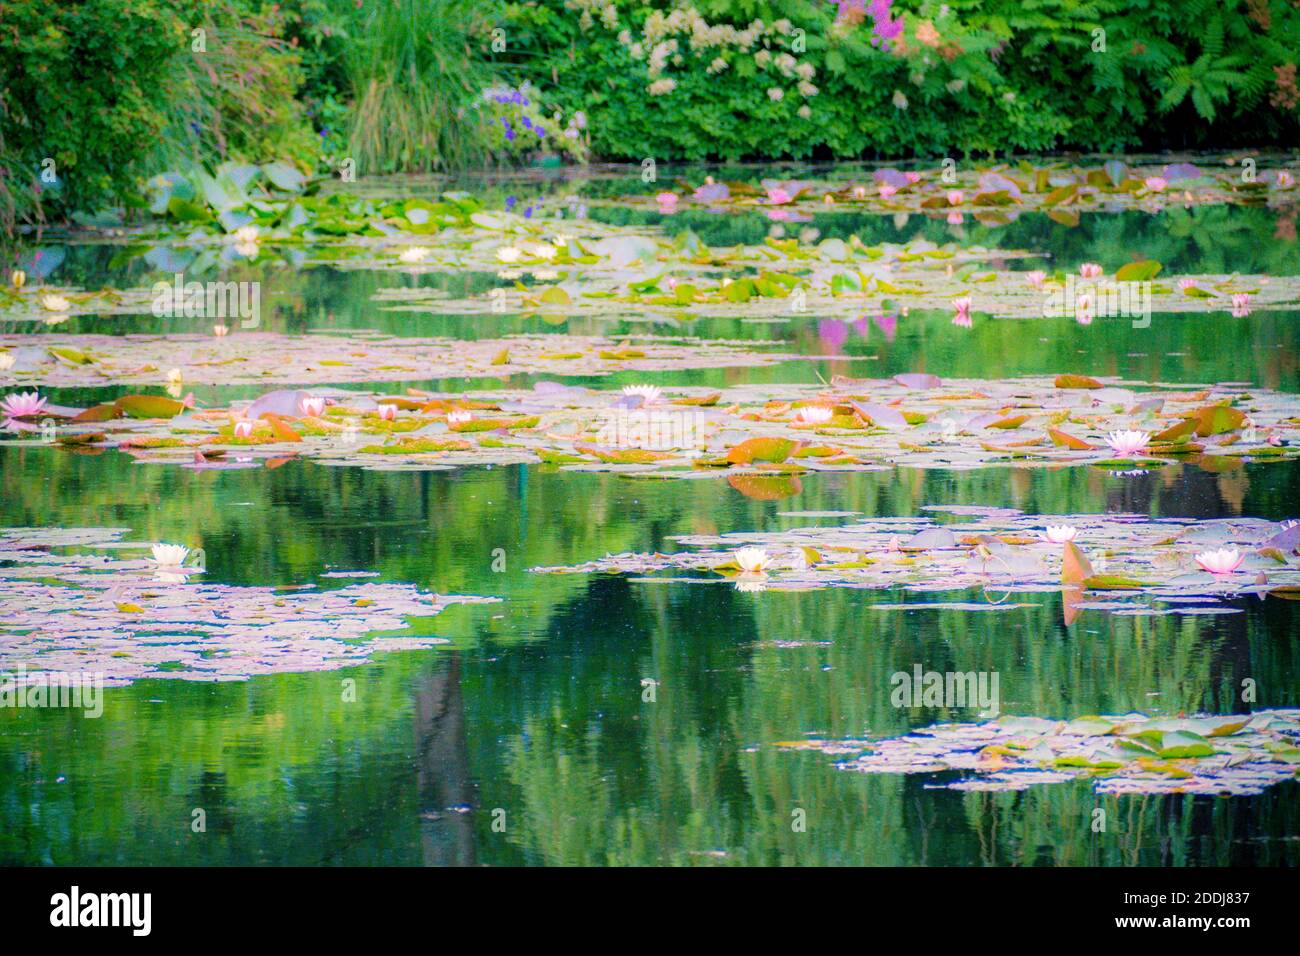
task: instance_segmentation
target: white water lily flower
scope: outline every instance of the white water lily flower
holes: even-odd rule
[[[1053,543],[1064,543],[1074,540],[1077,534],[1077,529],[1068,525],[1054,526],[1048,525],[1043,535],[1046,540]]]
[[[736,562],[743,571],[752,573],[765,571],[769,566],[771,561],[765,549],[754,547],[747,547],[736,550],[735,555]]]
[[[539,269],[532,272],[533,280],[542,281],[552,281],[558,279],[558,271],[547,269]]]
[[[173,385],[179,385],[183,383],[183,372],[178,368],[173,368],[167,372],[167,381]]]
[[[1238,569],[1244,560],[1244,555],[1240,554],[1237,549],[1222,548],[1224,549],[1206,551],[1195,555],[1196,562],[1206,571],[1215,574],[1226,574],[1234,572]]]
[[[501,261],[505,263],[513,263],[518,261],[521,256],[521,251],[517,248],[512,246],[500,247],[496,252],[496,257]]]
[[[402,252],[399,257],[400,261],[404,263],[411,264],[422,262],[428,256],[428,249],[421,247],[409,247]]]
[[[152,560],[161,568],[180,568],[190,552],[187,546],[158,543],[152,546]]]
[[[61,295],[47,294],[40,297],[40,302],[41,306],[48,311],[57,312],[67,311],[70,307],[70,301]]]
[[[559,254],[560,250],[555,246],[543,243],[538,245],[535,251],[535,255],[542,259],[548,260],[553,259]]]
[[[213,334],[217,337],[224,337],[228,335],[229,331],[229,327],[224,324],[217,324],[213,326]]]
[[[256,244],[259,240],[259,231],[257,227],[252,225],[247,225],[235,230],[232,236],[234,242],[239,245],[252,244]]]
[[[1150,441],[1150,433],[1144,431],[1128,430],[1126,431],[1114,431],[1106,436],[1106,442],[1117,455],[1124,457],[1134,456],[1144,450]]]
[[[796,413],[796,419],[801,424],[820,424],[829,421],[833,416],[833,410],[824,406],[805,406],[798,409]]]
[[[16,362],[15,358],[10,354],[5,352],[0,354],[0,371],[6,371],[12,368]]]
[[[472,419],[472,412],[465,410],[455,410],[447,412],[446,419],[448,425],[464,424]]]
[[[624,386],[622,390],[623,394],[629,396],[641,396],[645,405],[653,404],[658,401],[661,396],[661,387],[654,385],[641,384],[635,385]]]

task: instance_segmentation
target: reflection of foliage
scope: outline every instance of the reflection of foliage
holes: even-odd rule
[[[41,448],[0,450],[6,525],[130,525],[135,537],[202,545],[213,580],[303,584],[325,568],[367,568],[441,592],[502,594],[510,618],[463,607],[429,622],[434,633],[491,651],[461,655],[466,736],[458,743],[479,786],[471,819],[482,862],[1006,864],[1051,859],[1068,863],[1294,862],[1294,800],[1281,790],[1254,799],[1248,824],[1231,801],[1202,801],[1195,823],[1186,798],[1096,799],[1085,786],[1019,794],[933,794],[916,781],[836,772],[821,754],[782,753],[768,744],[802,735],[888,735],[969,712],[899,711],[888,703],[889,674],[912,665],[1001,671],[1005,710],[1049,717],[1143,709],[1231,712],[1244,675],[1259,680],[1261,706],[1295,705],[1295,604],[1270,601],[1227,619],[1107,618],[1097,628],[1065,630],[1055,598],[1013,616],[876,613],[861,593],[743,595],[723,589],[527,576],[524,567],[582,560],[594,552],[666,548],[666,536],[795,522],[778,511],[846,509],[871,514],[910,514],[928,503],[1006,505],[1048,512],[1131,510],[1160,514],[1215,499],[1215,476],[1187,474],[1119,483],[1072,472],[1005,475],[901,472],[807,479],[799,498],[766,503],[742,498],[723,483],[634,484],[612,476],[544,475],[518,468],[459,474],[364,473],[293,464],[272,471],[195,474],[132,464],[125,456],[86,457]],[[430,668],[452,651],[390,655],[374,666],[332,674],[285,675],[241,685],[149,685],[110,691],[103,720],[86,722],[57,711],[0,714],[23,723],[23,732],[1,734],[0,858],[8,862],[418,862],[422,811],[459,818],[443,805],[424,806],[412,766],[411,700]],[[1241,507],[1249,513],[1282,517],[1300,495],[1291,471],[1251,468]],[[52,829],[10,811],[37,805],[59,812],[67,827]],[[190,835],[190,812],[207,806],[209,835]],[[1098,804],[1108,811],[1108,833],[1091,833],[1089,811]],[[358,679],[357,704],[340,703],[341,678]],[[491,832],[494,807],[507,808],[507,834]],[[795,807],[808,810],[808,833],[790,830]],[[492,572],[492,548],[506,548],[507,571]],[[641,701],[646,677],[659,681],[655,703]]]

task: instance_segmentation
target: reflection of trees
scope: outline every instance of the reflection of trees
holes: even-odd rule
[[[431,671],[415,688],[415,748],[417,782],[421,815],[420,831],[423,863],[432,866],[470,866],[475,862],[472,822],[468,813],[460,811],[472,804],[472,791],[467,760],[464,711],[461,691],[459,654],[452,652],[444,666]]]
[[[1235,852],[1218,843],[1220,834],[1250,832],[1250,819],[1227,816],[1226,801],[1177,797],[1101,798],[1084,782],[1036,788],[1023,794],[971,794],[926,788],[932,777],[839,773],[824,754],[781,751],[771,743],[811,735],[834,738],[896,735],[936,721],[974,719],[973,711],[898,710],[889,705],[889,675],[918,661],[928,668],[997,671],[1001,678],[1004,712],[1066,718],[1096,712],[1238,710],[1222,693],[1227,675],[1242,666],[1239,655],[1264,628],[1258,614],[1222,618],[1119,618],[1088,611],[1071,631],[1061,626],[1058,599],[1029,596],[1043,607],[999,614],[871,611],[870,603],[894,601],[897,595],[860,592],[766,593],[752,599],[720,586],[682,585],[678,589],[597,579],[554,610],[545,645],[530,648],[497,679],[502,687],[525,690],[509,697],[517,728],[503,755],[481,754],[492,764],[499,758],[525,822],[511,836],[533,863],[700,863],[717,847],[731,848],[725,863],[990,864],[1164,864],[1220,861]],[[640,703],[636,679],[651,670],[661,682],[657,703]],[[1107,808],[1108,831],[1093,835],[1091,810]],[[807,812],[808,832],[791,830],[791,810]],[[529,682],[557,689],[541,698],[525,691]],[[701,674],[725,681],[722,686],[702,686]],[[479,777],[492,781],[498,774],[480,767]]]

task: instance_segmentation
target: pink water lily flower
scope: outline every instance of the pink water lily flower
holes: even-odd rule
[[[1094,317],[1092,297],[1087,294],[1082,294],[1077,297],[1076,306],[1076,321],[1082,325],[1090,325]]]
[[[300,400],[299,407],[301,417],[319,417],[324,413],[325,405],[325,399],[322,397],[307,397]]]
[[[1087,279],[1099,277],[1103,272],[1101,265],[1096,263],[1083,263],[1080,267],[1080,273],[1081,277]]]
[[[1177,287],[1181,292],[1186,293],[1190,290],[1198,287],[1198,281],[1194,278],[1182,278],[1177,281]]]
[[[1292,174],[1286,170],[1278,171],[1276,179],[1276,185],[1280,188],[1288,188],[1295,184],[1295,180]]]
[[[1077,534],[1077,529],[1071,526],[1065,525],[1057,526],[1047,525],[1043,536],[1046,540],[1052,543],[1065,543],[1074,540]]]
[[[0,405],[7,418],[14,418],[33,417],[41,414],[48,400],[34,391],[27,393],[12,393],[6,397]]]
[[[786,204],[791,202],[793,197],[783,187],[774,187],[767,190],[767,200],[769,204],[778,205]]]
[[[397,409],[396,405],[389,403],[380,404],[377,411],[379,419],[386,421],[393,421],[396,419]]]
[[[946,199],[949,204],[953,206],[960,205],[964,200],[964,194],[962,190],[951,190],[946,193]]]
[[[903,174],[909,183],[914,184],[920,181],[921,176],[918,172],[912,171],[908,171]]]
[[[1168,182],[1165,178],[1157,176],[1153,176],[1145,179],[1144,184],[1149,191],[1154,192],[1162,192],[1167,188]]]
[[[1116,455],[1123,457],[1132,457],[1143,451],[1150,442],[1150,433],[1144,431],[1127,430],[1110,432],[1106,437],[1106,441]]]
[[[947,225],[961,225],[964,221],[964,216],[962,212],[954,210],[949,212],[946,218]]]
[[[660,192],[655,198],[661,212],[671,212],[675,210],[678,202],[678,197],[675,193],[669,192]]]
[[[1239,553],[1236,549],[1223,548],[1218,550],[1212,550],[1196,554],[1195,559],[1202,569],[1213,574],[1227,574],[1235,572],[1240,566],[1244,560],[1244,555]]]
[[[234,437],[243,439],[250,438],[253,433],[254,427],[252,422],[245,419],[235,422],[233,426],[233,433]]]
[[[898,192],[898,188],[886,183],[881,183],[878,187],[879,196],[883,199],[888,199]]]
[[[1026,283],[1032,288],[1036,290],[1041,289],[1046,279],[1046,273],[1041,270],[1034,270],[1026,273],[1025,276]]]
[[[972,306],[972,298],[968,295],[957,298],[952,301],[952,305],[955,311],[957,317],[964,317],[967,321],[970,318],[969,314]]]
[[[1232,316],[1237,318],[1248,317],[1251,313],[1251,295],[1248,293],[1238,293],[1231,296],[1232,307],[1231,312]]]

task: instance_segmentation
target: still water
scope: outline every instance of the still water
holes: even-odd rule
[[[1255,797],[1099,796],[1083,781],[997,794],[934,790],[935,775],[866,775],[838,770],[828,755],[774,748],[777,741],[895,735],[942,720],[974,721],[975,710],[891,707],[889,675],[913,667],[999,672],[1003,713],[1067,719],[1089,714],[1242,713],[1241,680],[1257,682],[1256,708],[1300,706],[1297,603],[1243,597],[1227,615],[1130,617],[1087,611],[1067,629],[1058,592],[1016,596],[1033,606],[1004,611],[882,610],[898,593],[860,590],[742,593],[724,585],[529,573],[533,566],[575,564],[620,551],[676,550],[671,536],[794,527],[841,520],[789,516],[787,512],[846,511],[868,516],[915,515],[925,504],[993,505],[1046,514],[1122,512],[1164,517],[1296,517],[1300,476],[1293,464],[1181,465],[1125,478],[1094,469],[909,470],[803,476],[789,498],[750,500],[724,480],[642,481],[528,465],[444,472],[373,472],[293,461],[275,469],[199,472],[137,463],[124,454],[0,446],[0,526],[127,527],[132,540],[185,542],[205,549],[208,581],[234,585],[341,586],[325,572],[363,569],[435,592],[500,596],[502,603],[453,607],[414,628],[450,640],[436,649],[384,654],[362,667],[217,684],[157,679],[108,690],[102,719],[59,710],[0,710],[0,864],[460,864],[1271,865],[1300,863],[1300,785],[1286,782]],[[1071,372],[1190,384],[1235,380],[1300,392],[1296,314],[1157,316],[1142,330],[1123,320],[982,323],[963,331],[942,315],[867,316],[858,324],[802,318],[779,324],[704,320],[665,330],[627,319],[542,323],[509,316],[460,317],[380,312],[370,296],[393,281],[491,284],[491,276],[388,277],[366,272],[273,268],[264,273],[272,329],[344,328],[471,338],[525,332],[679,334],[773,342],[819,360],[758,369],[707,370],[598,380],[713,385],[929,371],[950,378]],[[1088,217],[1074,230],[1028,215],[1000,230],[849,216],[815,221],[823,236],[856,230],[868,242],[923,236],[1045,251],[1069,268],[1086,258],[1114,265],[1142,252],[1174,271],[1295,273],[1295,238],[1278,237],[1278,213],[1259,208]],[[61,281],[144,285],[155,272],[102,246],[67,246]],[[700,218],[690,224],[709,243],[755,241],[769,225],[757,217]],[[122,319],[71,319],[59,332],[120,331]],[[130,331],[191,330],[192,321],[139,319]],[[218,404],[255,391],[198,388],[199,400]],[[403,383],[437,390],[500,386],[500,381]],[[56,403],[89,402],[90,391],[52,391]],[[1001,595],[970,592],[942,599],[997,603]],[[1108,811],[1106,832],[1091,829],[1096,807]],[[598,213],[615,222],[640,214],[615,209]],[[806,831],[791,829],[792,811],[804,810]]]

